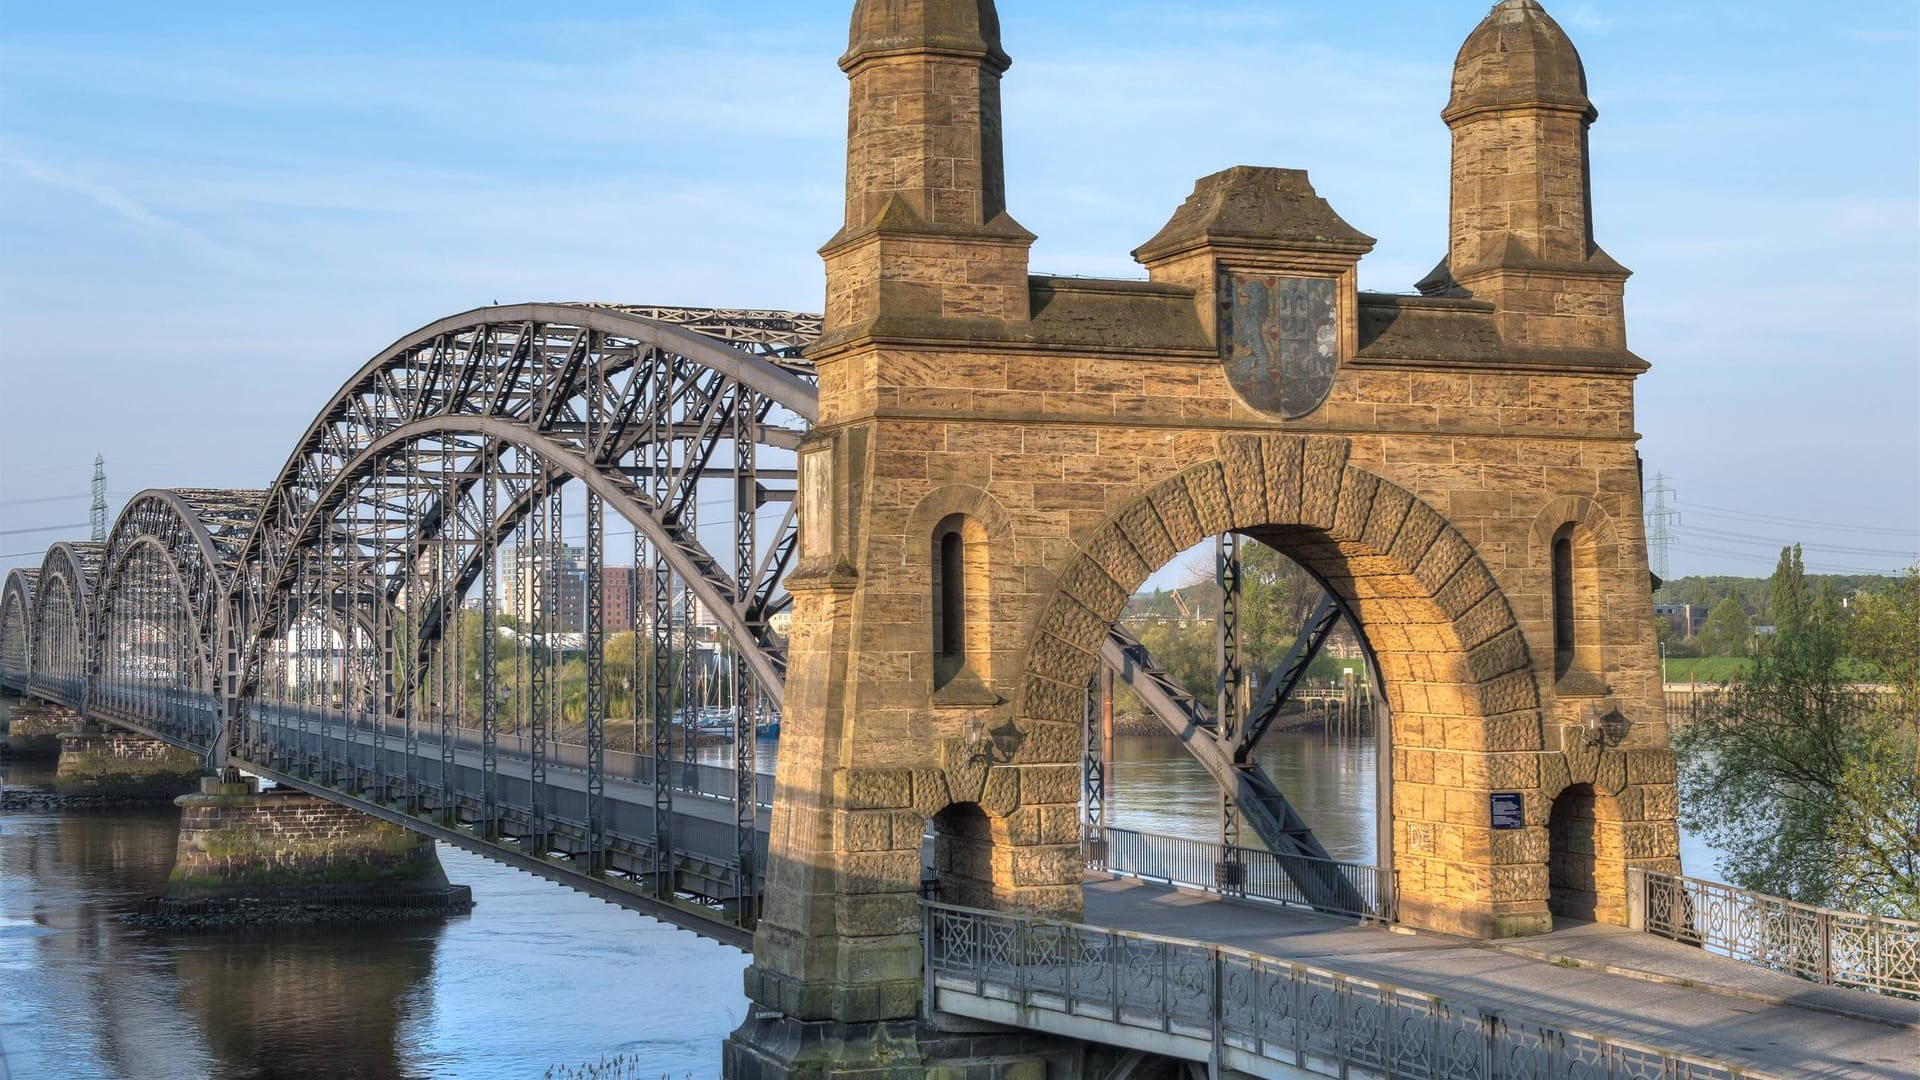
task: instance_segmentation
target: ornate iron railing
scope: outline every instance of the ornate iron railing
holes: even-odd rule
[[[926,1000],[932,1008],[1005,1003],[1008,1021],[1043,1031],[1086,1032],[1101,1024],[1100,1037],[1244,1071],[1270,1072],[1274,1063],[1322,1076],[1466,1080],[1732,1080],[1765,1075],[1740,1067],[1481,1009],[1427,994],[1231,948],[928,902],[925,906]]]
[[[1709,952],[1781,971],[1820,983],[1920,998],[1920,922],[1876,917],[1815,907],[1704,880],[1635,869],[1629,871],[1629,922],[1634,928],[1705,949]]]
[[[1262,849],[1104,827],[1098,841],[1086,844],[1087,865],[1091,869],[1256,901],[1321,911],[1330,914],[1391,921],[1396,917],[1396,878],[1390,868],[1295,856],[1281,856]],[[1324,890],[1323,902],[1315,905],[1298,883],[1304,875],[1329,881],[1342,880],[1351,888]],[[1356,896],[1362,903],[1354,908],[1326,906],[1324,896]],[[1222,874],[1222,864],[1238,864],[1238,871]]]

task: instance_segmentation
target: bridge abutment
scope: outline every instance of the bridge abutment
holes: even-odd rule
[[[1030,235],[1010,218],[1001,164],[999,81],[1009,62],[988,0],[858,0],[851,25],[847,221],[828,245],[823,335],[808,354],[819,374],[818,422],[798,451],[799,509],[779,774],[749,997],[781,1019],[748,1024],[730,1045],[729,1076],[865,1075],[919,1008],[921,834],[931,824],[944,899],[1071,920],[1081,912],[1082,756],[1091,684],[1112,628],[1151,576],[1210,538],[1233,533],[1281,553],[1315,577],[1365,639],[1384,705],[1380,859],[1393,870],[1399,920],[1487,939],[1548,931],[1555,906],[1613,917],[1629,866],[1667,864],[1678,854],[1632,418],[1634,379],[1648,365],[1625,348],[1621,268],[1594,245],[1585,185],[1590,105],[1573,45],[1533,0],[1503,0],[1462,49],[1447,119],[1456,134],[1450,258],[1414,298],[1360,292],[1356,268],[1374,241],[1341,219],[1301,171],[1240,166],[1208,177],[1136,255],[1150,281],[1077,281],[1026,274]],[[1224,706],[1205,738],[1236,754]]]
[[[200,791],[176,799],[182,813],[176,863],[163,896],[148,902],[146,915],[189,925],[330,921],[362,916],[456,913],[471,909],[471,892],[464,886],[450,886],[430,838],[319,797],[285,789],[261,791],[256,781],[226,782],[212,777],[202,778]]]

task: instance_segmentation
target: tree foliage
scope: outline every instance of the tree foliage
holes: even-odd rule
[[[1674,739],[1681,767],[1681,820],[1725,852],[1727,875],[1736,885],[1813,904],[1912,918],[1920,916],[1920,730],[1915,721],[1913,673],[1920,647],[1914,574],[1852,619],[1825,589],[1809,589],[1797,550],[1786,550],[1772,584],[1770,605],[1781,618],[1747,674]],[[1892,692],[1853,685],[1845,662],[1850,653],[1888,673]]]
[[[1164,589],[1141,594],[1132,601],[1123,620],[1162,667],[1202,703],[1212,708],[1218,693],[1216,626],[1223,594],[1210,569],[1196,571],[1178,590],[1193,615],[1187,619]],[[1240,548],[1242,582],[1239,618],[1243,664],[1258,679],[1266,676],[1291,647],[1324,591],[1301,567],[1275,549],[1242,537]],[[1338,678],[1341,663],[1323,651],[1307,669],[1308,679]],[[1119,688],[1115,706],[1125,712],[1145,709],[1128,690]]]
[[[1730,596],[1721,600],[1711,611],[1698,637],[1699,652],[1708,656],[1747,656],[1751,627],[1748,617],[1738,601]]]

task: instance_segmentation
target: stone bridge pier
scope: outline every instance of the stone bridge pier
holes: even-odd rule
[[[261,790],[258,781],[203,777],[198,791],[177,798],[181,819],[176,861],[164,895],[148,902],[143,917],[164,925],[201,927],[339,921],[371,917],[459,913],[472,908],[470,889],[449,884],[431,838],[320,797],[288,789]]]
[[[13,759],[51,761],[57,758],[61,750],[61,736],[84,726],[82,719],[72,710],[26,698],[13,699],[4,742],[6,756]]]
[[[55,788],[62,797],[115,802],[126,801],[170,800],[194,789],[206,768],[200,756],[144,735],[80,723],[59,736],[59,759],[55,775]]]

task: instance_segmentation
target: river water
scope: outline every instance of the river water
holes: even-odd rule
[[[620,1054],[644,1066],[633,1077],[717,1077],[720,1041],[744,1018],[741,953],[444,845],[439,853],[451,880],[471,885],[478,905],[471,915],[442,921],[215,936],[162,934],[128,928],[117,917],[161,889],[173,861],[177,813],[168,809],[128,813],[0,814],[0,1080],[276,1080],[298,1078],[538,1078],[555,1065],[577,1065]],[[1371,741],[1282,732],[1269,735],[1260,760],[1337,858],[1367,861],[1374,854],[1374,748]],[[1117,739],[1109,802],[1115,826],[1206,839],[1215,830],[1213,784],[1171,739]],[[42,786],[51,778],[16,764],[0,774],[8,785]],[[1710,853],[1689,844],[1686,863],[1693,873],[1712,873]]]

